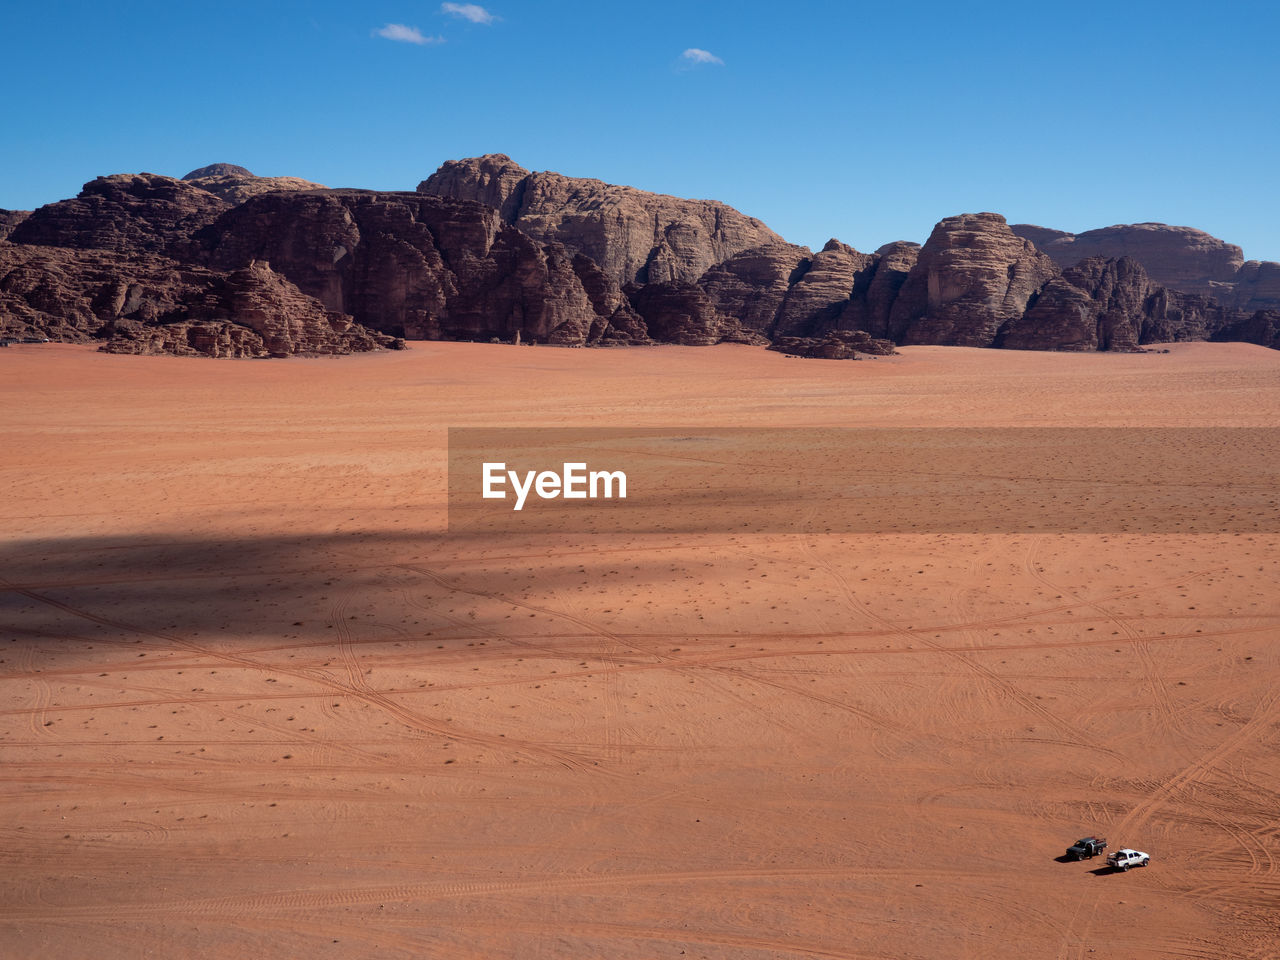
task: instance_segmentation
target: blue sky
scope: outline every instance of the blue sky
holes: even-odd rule
[[[27,208],[74,194],[95,175],[144,170],[178,176],[211,161],[235,161],[262,175],[295,175],[331,185],[411,190],[444,160],[502,151],[523,165],[685,196],[717,198],[763,220],[789,240],[817,247],[833,235],[865,251],[895,239],[924,240],[937,219],[964,211],[994,210],[1010,219],[1072,230],[1151,220],[1198,227],[1243,247],[1247,258],[1280,260],[1280,54],[1280,11],[1266,3],[1091,2],[952,3],[603,2],[493,0],[482,5],[411,2],[8,2],[0,6],[7,92],[0,128],[0,207]]]

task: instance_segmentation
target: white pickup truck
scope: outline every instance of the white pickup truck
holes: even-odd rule
[[[1127,871],[1131,867],[1137,866],[1144,867],[1149,865],[1150,857],[1147,853],[1127,848],[1122,848],[1110,854],[1107,858],[1107,864],[1112,867]]]

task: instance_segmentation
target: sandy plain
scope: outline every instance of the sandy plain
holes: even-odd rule
[[[0,358],[0,518],[0,955],[7,957],[1035,958],[1280,957],[1280,616],[1277,535],[964,534],[449,537],[444,528],[446,426],[1280,426],[1280,353],[1245,345],[1186,344],[1159,355],[1065,355],[926,348],[863,363],[794,360],[748,347],[591,351],[447,344],[338,360],[235,362],[106,356],[60,344],[8,348]],[[1152,853],[1152,867],[1121,874],[1058,859],[1072,839],[1093,832]]]

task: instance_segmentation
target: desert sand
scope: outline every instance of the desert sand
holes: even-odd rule
[[[0,354],[0,797],[0,954],[6,957],[851,958],[1255,958],[1279,956],[1280,536],[1044,534],[449,536],[444,523],[447,426],[1280,426],[1280,353],[1242,344],[1176,344],[1167,355],[1068,355],[921,347],[863,362],[795,360],[747,346],[592,351],[425,342],[406,352],[330,360],[216,361],[100,355],[77,345],[19,345]],[[1150,868],[1122,873],[1059,859],[1069,842],[1092,832],[1152,854]]]

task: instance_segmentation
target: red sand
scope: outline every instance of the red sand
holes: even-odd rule
[[[0,956],[711,958],[1274,957],[1280,897],[1280,665],[1277,536],[967,535],[450,538],[443,533],[445,427],[510,425],[1275,426],[1280,423],[1280,353],[1244,345],[1180,345],[1161,355],[1064,355],[926,348],[863,363],[794,360],[748,347],[590,351],[424,343],[405,353],[330,360],[235,362],[104,356],[74,345],[15,346],[0,356],[0,514],[0,789],[3,795]],[[1088,832],[1152,853],[1152,867],[1120,875],[1054,858]]]

